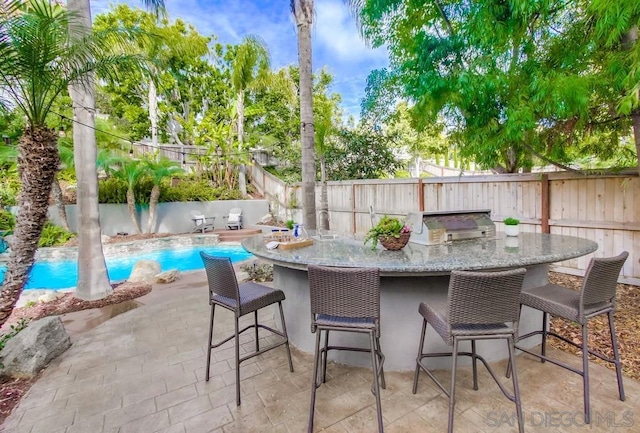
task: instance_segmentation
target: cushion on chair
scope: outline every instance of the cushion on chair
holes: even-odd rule
[[[421,303],[419,307],[419,312],[442,338],[446,344],[452,345],[453,341],[453,336],[471,336],[478,335],[499,334],[511,332],[512,328],[504,323],[486,324],[459,324],[452,327],[448,324],[447,309],[447,299],[442,297],[435,297],[427,303]]]
[[[241,306],[240,311],[240,316],[252,312],[277,302],[283,301],[285,298],[284,291],[277,289],[273,289],[264,285],[253,282],[247,282],[239,285]]]
[[[373,318],[355,317],[346,317],[334,316],[319,314],[316,319],[316,325],[321,326],[342,327],[353,328],[372,329],[376,327],[376,323]]]
[[[527,289],[523,289],[521,296],[521,304],[546,312],[552,316],[559,317],[576,322],[581,323],[579,308],[580,296],[580,292],[559,285],[551,284]],[[590,305],[585,309],[584,314],[589,314],[612,306],[612,304],[604,302]]]

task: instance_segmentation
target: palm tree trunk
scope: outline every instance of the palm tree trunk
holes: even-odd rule
[[[636,110],[631,114],[632,119],[633,129],[634,140],[635,142],[636,152],[638,156],[637,161],[637,166],[639,176],[640,174],[640,110]]]
[[[237,126],[238,150],[241,155],[243,151],[244,123],[244,90],[238,92],[237,111]],[[240,191],[243,197],[247,195],[246,176],[246,170],[245,166],[242,162],[239,167],[238,178],[238,182]]]
[[[141,229],[137,219],[137,214],[136,209],[134,189],[131,187],[127,189],[126,197],[127,199],[127,204],[129,215],[137,234],[141,233]]]
[[[113,292],[108,275],[102,245],[98,198],[97,153],[95,134],[95,121],[93,113],[95,109],[95,92],[93,75],[89,75],[87,83],[80,83],[70,86],[69,92],[73,102],[74,118],[73,132],[74,146],[74,157],[77,180],[78,280],[75,296],[82,299],[91,300],[102,298]],[[67,0],[68,12],[75,14],[82,23],[82,30],[76,24],[69,29],[71,36],[91,32],[91,17],[89,0]]]
[[[150,196],[149,209],[149,215],[147,227],[147,233],[152,233],[152,230],[155,223],[157,205],[160,193],[160,189],[159,185],[154,185],[151,192]]]
[[[18,200],[18,215],[14,232],[15,240],[12,245],[0,297],[0,326],[6,322],[20,296],[34,262],[35,255],[43,227],[47,219],[49,200],[52,185],[60,162],[57,147],[56,133],[43,127],[41,128],[27,129],[19,141],[19,148],[18,167],[21,180],[21,190]]]
[[[330,230],[329,216],[328,195],[327,189],[326,166],[326,162],[324,158],[320,158],[321,181],[320,204],[320,215],[319,228],[326,230]]]
[[[300,106],[302,153],[302,194],[303,222],[308,229],[315,230],[317,226],[316,217],[315,192],[316,175],[315,162],[315,146],[314,141],[315,137],[312,98],[312,55],[311,30],[313,15],[313,0],[296,0],[294,10],[298,32]]]
[[[62,226],[65,230],[70,231],[66,210],[66,201],[59,182],[58,178],[56,176],[52,185],[52,193],[53,199],[58,211],[58,215]]]

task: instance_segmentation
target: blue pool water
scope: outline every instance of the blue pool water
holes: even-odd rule
[[[162,271],[177,269],[181,271],[190,271],[204,268],[200,254],[200,250],[217,257],[229,257],[233,263],[251,258],[252,254],[247,252],[240,246],[231,245],[229,246],[195,246],[167,249],[163,249],[142,253],[133,253],[125,256],[107,257],[106,262],[109,275],[111,281],[118,281],[127,279],[135,263],[141,260],[154,260],[160,263]],[[32,269],[25,289],[45,288],[54,289],[73,287],[77,286],[77,260],[67,260],[65,261],[37,261]],[[0,281],[3,281],[6,265],[0,268]]]

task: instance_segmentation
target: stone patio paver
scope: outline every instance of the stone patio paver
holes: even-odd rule
[[[204,380],[209,312],[204,272],[194,272],[170,285],[156,286],[150,294],[138,299],[139,306],[109,320],[88,331],[82,329],[82,315],[64,317],[74,338],[73,346],[49,366],[1,428],[7,433],[198,433],[305,432],[308,420],[312,356],[293,349],[294,373],[289,372],[284,348],[279,348],[247,361],[241,368],[242,405],[236,408],[232,343],[214,350],[210,382]],[[543,364],[527,356],[518,356],[517,361],[527,432],[562,433],[594,431],[637,432],[640,428],[640,383],[625,377],[626,402],[618,401],[614,372],[596,364],[591,364],[593,426],[582,426],[582,387],[580,377],[550,364]],[[327,383],[317,390],[316,431],[335,433],[377,431],[375,402],[370,390],[370,369],[329,364]],[[387,389],[381,391],[385,431],[393,433],[446,432],[447,399],[425,375],[421,375],[417,395],[411,394],[413,372],[387,372]],[[472,391],[469,369],[462,368],[458,376],[455,432],[503,433],[517,431],[513,404],[504,398],[484,369],[480,368],[480,391]],[[233,328],[232,314],[217,313],[216,332],[230,332]],[[251,334],[242,339],[242,350],[251,350]],[[558,356],[579,365],[580,359],[557,351]],[[273,316],[275,309],[263,312],[264,321]],[[100,321],[99,313],[90,312],[87,317]],[[503,363],[493,364],[499,373],[505,368]],[[450,374],[443,370],[440,377],[447,378]]]

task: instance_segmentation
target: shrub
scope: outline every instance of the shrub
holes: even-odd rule
[[[7,232],[13,232],[15,225],[15,216],[10,212],[4,209],[0,209],[0,231]]]
[[[55,225],[49,222],[46,222],[41,235],[39,242],[39,247],[51,247],[60,246],[64,245],[67,241],[75,236],[73,233],[67,231],[63,228]]]
[[[18,176],[6,170],[0,170],[0,205],[5,206],[13,206],[17,204],[17,198],[20,187],[20,182]]]
[[[20,332],[26,328],[29,322],[25,318],[21,318],[16,324],[10,324],[10,329],[7,333],[0,334],[0,352],[4,348],[8,340],[9,340]]]
[[[247,273],[250,281],[260,282],[264,282],[273,281],[273,265],[269,264],[260,264],[252,263],[254,264],[242,265],[241,270]]]

